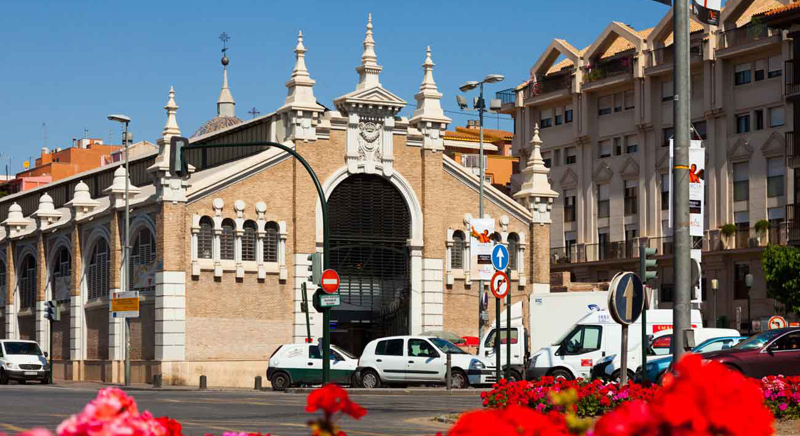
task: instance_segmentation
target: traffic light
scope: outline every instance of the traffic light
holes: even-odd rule
[[[307,281],[317,286],[321,286],[322,266],[322,257],[321,253],[310,254],[307,258],[309,263],[308,269],[309,275]]]
[[[643,284],[650,280],[657,278],[657,259],[650,258],[656,255],[657,250],[653,248],[649,248],[642,246],[640,249],[640,277]]]
[[[60,312],[56,300],[45,301],[45,318],[51,321],[60,321]]]
[[[169,143],[170,150],[170,171],[171,175],[184,176],[184,170],[182,166],[181,155],[181,149],[185,146],[189,146],[189,141],[186,137],[172,136]]]
[[[305,313],[306,312],[308,312],[308,305],[307,288],[307,284],[308,283],[305,282],[301,283],[302,298],[301,303],[301,311]]]

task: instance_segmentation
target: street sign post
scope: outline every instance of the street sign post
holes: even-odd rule
[[[620,383],[624,385],[627,381],[628,335],[628,326],[636,321],[641,315],[644,309],[644,288],[638,275],[631,272],[625,272],[615,276],[610,285],[609,290],[609,310],[612,317],[617,323],[621,324],[622,330]],[[642,366],[646,363],[642,361]],[[646,340],[643,336],[642,341]]]
[[[508,267],[509,261],[509,254],[508,250],[503,244],[498,244],[493,247],[492,253],[492,264],[495,269],[499,271],[504,271]]]
[[[131,291],[129,292],[118,292],[112,293],[112,297],[110,301],[110,311],[113,318],[135,318],[139,317],[139,291]]]
[[[492,278],[490,283],[492,292],[497,299],[501,299],[505,297],[509,290],[509,279],[507,275],[502,271],[496,271]]]
[[[509,293],[510,287],[510,282],[506,273],[498,270],[493,275],[490,282],[490,287],[492,292],[496,298],[496,316],[495,325],[496,323],[494,348],[496,357],[496,380],[500,380],[501,369],[502,361],[501,363],[500,346],[501,324],[500,317],[501,311],[500,306],[503,298]],[[494,264],[496,250],[492,252],[492,260]],[[507,336],[507,340],[510,340],[510,336]],[[506,315],[510,317],[510,312]],[[505,265],[509,264],[506,260]]]

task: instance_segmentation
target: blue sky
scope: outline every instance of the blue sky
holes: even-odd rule
[[[46,123],[47,147],[69,147],[73,137],[83,137],[86,128],[91,136],[120,143],[119,127],[105,119],[110,112],[130,115],[135,140],[156,141],[163,127],[168,88],[175,85],[179,124],[185,137],[192,134],[205,120],[214,117],[221,79],[219,34],[224,31],[231,35],[229,78],[240,119],[251,118],[247,111],[255,105],[263,115],[281,106],[286,93],[285,84],[293,67],[297,30],[304,32],[308,67],[316,82],[315,93],[321,103],[332,108],[331,100],[354,89],[368,12],[372,12],[378,61],[383,67],[382,85],[410,103],[401,114],[410,115],[421,78],[425,46],[432,46],[435,76],[446,110],[458,111],[454,98],[460,83],[481,78],[490,73],[504,73],[507,81],[486,88],[492,92],[511,87],[526,79],[530,68],[554,36],[566,39],[579,49],[591,43],[612,19],[640,29],[656,25],[668,8],[652,0],[494,1],[284,1],[138,1],[132,2],[3,0],[4,11],[0,19],[0,39],[4,41],[0,74],[0,100],[5,106],[1,120],[0,154],[13,156],[13,171],[20,171],[22,160],[38,156],[44,143],[42,123]],[[463,126],[470,117],[449,113],[455,124]],[[511,123],[505,120],[500,127],[511,129]],[[488,121],[487,127],[497,127],[497,121]]]

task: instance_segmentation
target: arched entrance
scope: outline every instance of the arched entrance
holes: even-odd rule
[[[408,334],[410,330],[409,312],[411,283],[408,244],[411,228],[411,216],[404,197],[392,183],[378,175],[359,174],[348,177],[333,190],[327,201],[331,231],[331,267],[341,275],[341,285],[342,305],[331,311],[332,331],[332,342],[359,355],[368,341],[378,337]]]

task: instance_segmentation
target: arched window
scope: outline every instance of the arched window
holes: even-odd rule
[[[69,300],[70,281],[71,271],[71,254],[69,249],[65,246],[61,246],[53,259],[54,265],[50,283],[52,298],[61,301],[65,301]]]
[[[451,269],[463,269],[464,267],[465,236],[463,232],[459,231],[455,231],[452,236],[453,242],[451,250]]]
[[[87,269],[88,300],[96,299],[101,297],[108,296],[109,290],[109,249],[107,241],[101,238],[97,242],[93,248]]]
[[[278,262],[279,229],[277,223],[273,222],[268,222],[265,227],[265,234],[263,250],[264,262]]]
[[[200,220],[200,228],[197,237],[197,247],[198,249],[197,254],[200,259],[213,259],[214,224],[213,220],[207,216],[203,216]]]
[[[491,241],[492,241],[496,244],[498,244],[502,242],[502,238],[500,234],[498,232],[494,232],[490,237]]]
[[[155,290],[155,284],[151,272],[152,268],[150,268],[155,261],[156,253],[156,248],[154,236],[150,229],[146,227],[142,227],[137,233],[134,238],[134,242],[131,251],[131,257],[129,265],[130,283],[131,289],[146,292]]]
[[[256,237],[257,227],[255,221],[249,220],[244,223],[242,239],[242,261],[256,261]]]
[[[21,264],[19,284],[20,300],[20,309],[33,308],[35,304],[36,292],[36,262],[34,256],[28,254],[23,260]]]
[[[235,260],[235,235],[234,237],[235,222],[231,219],[225,219],[222,223],[222,230],[220,240],[220,258],[224,260]]]
[[[508,240],[509,262],[509,266],[511,270],[517,270],[518,266],[517,262],[519,246],[519,237],[516,233],[512,233],[508,235]]]

